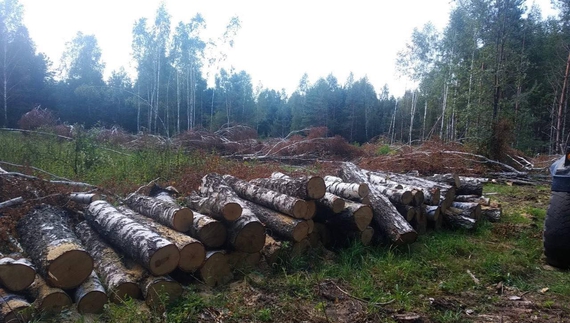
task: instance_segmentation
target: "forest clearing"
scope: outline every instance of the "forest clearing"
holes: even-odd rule
[[[547,265],[542,252],[542,229],[550,192],[547,168],[556,157],[545,156],[530,158],[511,150],[509,154],[522,165],[512,165],[483,158],[462,146],[431,141],[417,147],[387,145],[380,142],[357,147],[339,138],[322,137],[320,129],[310,129],[278,142],[247,137],[247,127],[235,127],[220,133],[193,133],[190,139],[135,136],[99,130],[79,130],[69,139],[39,131],[2,131],[0,202],[14,201],[14,205],[0,208],[4,254],[13,253],[14,239],[25,244],[26,226],[35,225],[21,220],[31,216],[40,219],[44,204],[57,208],[79,241],[77,245],[91,255],[95,265],[83,270],[84,279],[94,267],[110,298],[92,297],[87,305],[56,302],[72,297],[78,278],[50,280],[50,275],[45,276],[48,285],[60,284],[67,291],[54,300],[51,312],[27,294],[33,321],[182,322],[564,322],[570,320],[568,273]],[[112,297],[100,271],[92,239],[86,239],[105,225],[95,217],[120,213],[156,233],[168,221],[131,214],[155,211],[148,195],[170,199],[175,191],[179,204],[191,207],[195,220],[203,213],[216,217],[199,223],[224,223],[227,241],[215,241],[220,229],[211,229],[202,235],[191,228],[187,237],[188,266],[176,269],[167,261],[157,266],[145,265],[135,252],[126,257],[142,265],[136,271],[140,286],[162,286],[162,294],[141,290],[145,300],[134,298],[123,302]],[[343,182],[367,183],[368,190],[358,185],[349,193],[336,190],[334,194],[352,194],[361,201],[346,203],[343,213],[325,212],[323,183],[308,180],[322,178],[328,194]],[[381,195],[405,220],[386,231],[375,222],[382,202],[372,196]],[[453,177],[437,183],[433,174],[455,174],[465,183],[468,178],[488,178],[488,183],[469,186],[473,197],[466,197]],[[259,185],[278,190],[297,188],[279,199],[280,212],[270,211],[272,202],[258,198],[274,190],[259,191]],[[460,199],[477,199],[477,207],[469,214],[446,204],[446,198],[460,206]],[[433,187],[413,191],[421,181],[436,183],[442,200],[433,203]],[[398,176],[408,176],[405,184],[389,189],[377,182],[387,178],[399,181]],[[439,225],[427,211],[432,203],[449,209],[441,212]],[[124,263],[125,253],[109,236],[104,238]],[[302,203],[320,196],[313,213]],[[242,216],[233,224],[237,204],[242,207]],[[160,248],[154,254],[172,254],[174,249]],[[493,205],[501,218],[483,211]],[[225,208],[215,211],[223,191]],[[263,222],[261,237],[254,222]],[[172,220],[177,213],[184,219],[183,211],[169,212]],[[286,203],[294,194],[299,196],[292,205]],[[375,214],[367,213],[365,203],[369,203]],[[88,195],[70,197],[70,193],[84,192]],[[276,218],[285,219],[289,225],[280,225]],[[166,190],[150,190],[155,183]],[[185,220],[176,221],[180,225],[183,232]],[[72,261],[82,258],[77,252]],[[217,146],[216,151],[202,149]],[[156,282],[151,277],[165,277]]]

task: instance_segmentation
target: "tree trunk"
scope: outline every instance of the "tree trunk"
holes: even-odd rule
[[[406,244],[414,242],[417,238],[417,234],[406,220],[400,215],[396,209],[384,195],[378,190],[374,186],[370,186],[370,192],[369,196],[373,213],[373,217],[374,229],[378,228],[379,234],[388,236],[392,242],[398,244]],[[368,175],[354,164],[345,162],[341,166],[342,178],[349,182],[366,183],[368,180]]]
[[[451,208],[443,211],[443,219],[445,224],[453,228],[458,228],[470,230],[475,228],[476,220],[462,215],[455,212],[453,208]]]
[[[327,192],[322,198],[316,201],[318,207],[326,209],[331,211],[336,214],[342,212],[345,208],[345,200],[342,198],[332,193]]]
[[[41,312],[60,312],[61,309],[72,304],[71,298],[60,288],[49,286],[46,282],[40,275],[36,275],[34,282],[30,285],[26,291],[30,298],[34,300],[33,306]]]
[[[13,323],[28,322],[31,316],[29,309],[31,305],[22,297],[18,295],[9,293],[9,292],[1,288],[0,289],[0,299],[2,300],[0,303],[0,322]]]
[[[476,220],[477,221],[480,219],[481,215],[481,205],[477,203],[459,202],[453,202],[451,207],[463,210],[463,215],[467,216]]]
[[[227,231],[222,222],[216,220],[206,215],[200,213],[194,212],[193,226],[190,229],[189,234],[203,243],[205,247],[210,248],[217,248],[221,247],[225,243],[227,235]]]
[[[240,217],[242,213],[242,208],[233,196],[229,195],[224,192],[214,192],[210,193],[205,197],[199,196],[196,192],[192,192],[186,199],[186,203],[193,209],[199,212],[207,215],[217,220],[234,221]]]
[[[416,213],[416,211],[415,207],[408,205],[396,204],[396,208],[401,215],[410,223],[412,222],[415,217]]]
[[[101,196],[99,194],[95,193],[88,193],[79,192],[75,193],[70,193],[69,198],[74,202],[81,204],[89,204],[94,201],[101,200]]]
[[[443,220],[443,216],[441,216],[441,210],[439,206],[426,206],[425,211],[424,210],[427,221],[427,224],[429,228],[433,228],[435,230],[439,230],[442,228]]]
[[[154,221],[123,206],[119,206],[116,210],[127,216],[143,225],[148,227],[155,231],[160,235],[176,245],[180,254],[180,259],[178,265],[179,269],[186,272],[194,272],[202,265],[205,259],[205,249],[203,244],[199,241],[192,237],[155,222]]]
[[[447,183],[445,184],[451,185],[457,187],[457,188],[461,186],[461,182],[460,177],[456,174],[452,173],[448,173],[446,174],[435,174],[427,178],[429,180],[436,182]]]
[[[224,175],[223,178],[236,193],[239,197],[283,213],[299,219],[308,219],[307,215],[308,211],[306,202],[304,200],[270,190],[254,185],[230,175]]]
[[[233,222],[226,223],[226,227],[228,232],[228,237],[227,242],[231,248],[237,251],[251,254],[258,253],[262,249],[265,242],[265,227],[254,213],[248,208],[243,208],[242,214],[240,218]]]
[[[298,198],[308,200],[313,200],[322,198],[325,193],[325,184],[323,178],[316,176],[306,176],[298,178],[293,178],[278,172],[274,172],[270,178],[260,178],[250,181],[250,183],[284,194]]]
[[[44,205],[33,210],[18,222],[17,229],[22,245],[33,262],[38,272],[45,277],[51,286],[68,289],[77,287],[88,277],[93,269],[93,259],[83,248],[80,241],[71,230],[63,210],[50,206]]]
[[[125,199],[125,203],[132,209],[168,227],[181,232],[187,232],[193,224],[193,214],[191,210],[185,207],[181,207],[175,203],[165,202],[165,200],[137,194],[131,194]]]
[[[398,204],[407,205],[411,204],[414,198],[411,192],[412,191],[408,191],[401,189],[389,188],[385,186],[379,185],[374,185],[374,190],[381,193],[387,197],[393,204]]]
[[[119,304],[128,298],[136,299],[141,297],[141,292],[137,282],[140,278],[133,274],[133,271],[126,267],[121,257],[90,227],[85,220],[75,226],[75,231],[78,237],[82,240],[83,244],[94,260],[95,268],[100,275],[112,301]]]
[[[213,287],[224,285],[231,281],[233,279],[233,275],[230,267],[228,262],[228,258],[224,251],[217,250],[219,251],[208,251],[206,255],[206,260],[204,264],[200,269],[199,272],[202,279],[206,285]]]
[[[97,314],[103,312],[104,306],[108,300],[107,294],[96,273],[93,271],[86,281],[81,284],[74,292],[74,301],[77,305],[78,312],[82,314],[93,313]]]
[[[424,203],[431,205],[439,205],[440,201],[440,187],[433,187],[415,186],[405,179],[400,179],[403,181],[397,181],[391,177],[390,177],[385,174],[382,176],[378,174],[370,172],[367,172],[371,184],[378,185],[382,185],[391,188],[412,190],[416,189],[421,191],[424,197]]]
[[[255,215],[266,227],[269,232],[281,238],[297,242],[307,238],[309,227],[307,221],[293,218],[278,212],[253,203],[248,201],[243,201],[244,207],[250,209]]]
[[[456,193],[456,195],[476,195],[480,196],[483,195],[483,182],[479,181],[480,180],[473,179],[471,180],[466,178],[462,178],[461,181],[461,185],[457,188]]]
[[[353,199],[366,197],[369,193],[369,188],[367,184],[363,183],[347,183],[336,181],[325,181],[326,188],[327,192],[331,193],[344,198],[349,199]]]
[[[490,204],[490,198],[487,198],[483,196],[475,195],[456,195],[454,200],[457,202],[462,202],[477,203],[483,206],[489,206]]]
[[[140,287],[146,303],[151,308],[164,310],[164,306],[177,300],[182,296],[183,290],[182,285],[168,276],[155,276],[149,275],[141,282]]]
[[[482,216],[490,222],[498,222],[501,220],[502,210],[500,207],[482,206],[481,212]]]
[[[346,232],[349,231],[362,231],[366,229],[372,221],[373,215],[372,209],[370,206],[350,201],[346,201],[346,209],[337,214],[332,213],[326,214],[322,214],[316,219],[319,221],[338,228],[342,231]]]
[[[31,262],[27,259],[23,258],[21,254],[15,253],[8,255],[4,255],[0,253],[0,285],[10,291],[17,292],[25,289],[33,283],[36,273],[35,269]]]
[[[110,204],[104,201],[96,201],[90,204],[85,215],[91,226],[102,236],[114,246],[149,270],[151,274],[158,276],[167,274],[174,270],[178,265],[180,258],[180,254],[177,247],[174,244],[148,228],[121,213]]]
[[[557,120],[556,127],[556,137],[555,141],[556,147],[556,153],[565,153],[565,147],[563,147],[563,142],[562,142],[564,134],[562,132],[563,108],[566,103],[566,97],[565,99],[566,94],[568,81],[570,73],[570,51],[569,53],[564,76],[563,83],[560,100],[558,106],[558,111],[556,119]]]

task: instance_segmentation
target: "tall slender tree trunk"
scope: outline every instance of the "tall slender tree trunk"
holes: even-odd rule
[[[3,75],[3,100],[4,124],[3,122],[4,127],[8,127],[8,100],[7,85],[8,81],[7,66],[7,41],[5,38],[3,41],[3,65],[2,69]],[[4,37],[8,37],[6,31]]]
[[[179,72],[177,69],[176,74],[176,81],[177,101],[177,122],[176,133],[179,134],[180,132],[180,110],[181,106],[180,91],[180,85]]]
[[[410,118],[409,137],[409,145],[413,144],[412,143],[412,135],[414,119],[415,112],[416,108],[417,100],[417,95],[415,91],[413,92],[412,93],[411,112]]]
[[[447,105],[447,101],[449,86],[447,82],[447,80],[444,85],[443,94],[442,110],[441,119],[440,135],[440,139],[443,140],[444,138],[444,133],[445,117]]]
[[[563,109],[565,105],[566,99],[566,95],[568,83],[568,79],[570,71],[570,50],[567,62],[564,77],[563,84],[560,96],[560,100],[558,104],[558,109],[556,127],[556,137],[555,142],[556,148],[556,152],[564,153],[565,149],[562,145],[562,135],[563,137],[562,129],[562,123]]]
[[[424,106],[424,112],[422,128],[422,141],[424,141],[426,140],[425,135],[426,122],[427,116],[427,107],[428,109],[427,97]]]

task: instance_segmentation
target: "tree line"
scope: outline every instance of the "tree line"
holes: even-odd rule
[[[254,86],[248,72],[223,67],[241,23],[238,17],[231,18],[222,34],[217,39],[204,39],[203,34],[206,24],[201,14],[175,24],[163,3],[159,6],[153,19],[141,18],[133,24],[132,57],[136,65],[136,76],[132,80],[123,68],[116,70],[105,80],[103,76],[104,66],[96,37],[79,32],[66,46],[59,71],[54,71],[48,58],[38,53],[22,21],[23,9],[18,0],[2,0],[0,4],[0,73],[2,100],[1,124],[6,127],[16,127],[21,116],[36,106],[51,109],[62,122],[92,126],[119,126],[130,132],[145,132],[169,136],[196,129],[215,130],[228,125],[243,124],[255,128],[263,137],[283,137],[292,131],[315,126],[327,127],[329,135],[340,135],[352,142],[362,143],[379,137],[388,142],[418,143],[431,138],[468,143],[488,148],[488,154],[500,154],[492,148],[504,143],[525,151],[547,153],[558,152],[566,147],[570,131],[567,114],[570,64],[570,4],[564,0],[554,0],[560,16],[544,19],[537,7],[527,8],[524,0],[454,0],[447,28],[440,32],[430,23],[414,30],[406,47],[400,51],[396,64],[401,75],[413,81],[418,87],[397,98],[391,95],[387,84],[378,93],[366,77],[355,79],[353,75],[340,82],[332,73],[311,84],[307,74],[303,75],[295,92],[288,94],[284,91]],[[214,86],[208,86],[208,79],[214,80]]]

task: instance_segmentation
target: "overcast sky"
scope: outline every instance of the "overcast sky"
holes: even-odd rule
[[[235,46],[228,54],[227,63],[239,70],[244,70],[252,76],[254,88],[260,82],[267,88],[279,90],[283,88],[290,94],[295,90],[303,74],[308,73],[311,83],[331,73],[343,84],[351,70],[357,79],[366,75],[377,90],[388,83],[392,94],[401,95],[410,85],[397,77],[394,67],[396,55],[399,50],[403,49],[414,27],[420,27],[430,20],[441,30],[447,23],[452,0],[352,0],[348,1],[320,0],[165,0],[173,25],[181,21],[187,22],[199,12],[204,16],[207,24],[207,37],[216,37],[221,34],[232,16],[238,15],[243,25],[235,39]],[[44,52],[57,67],[66,43],[72,39],[78,31],[95,35],[102,50],[102,58],[106,65],[105,77],[122,66],[131,72],[135,69],[131,61],[132,28],[135,21],[142,17],[153,19],[160,0],[20,0],[24,7],[24,21],[39,52]],[[551,13],[550,0],[534,0],[543,7],[543,12]]]

